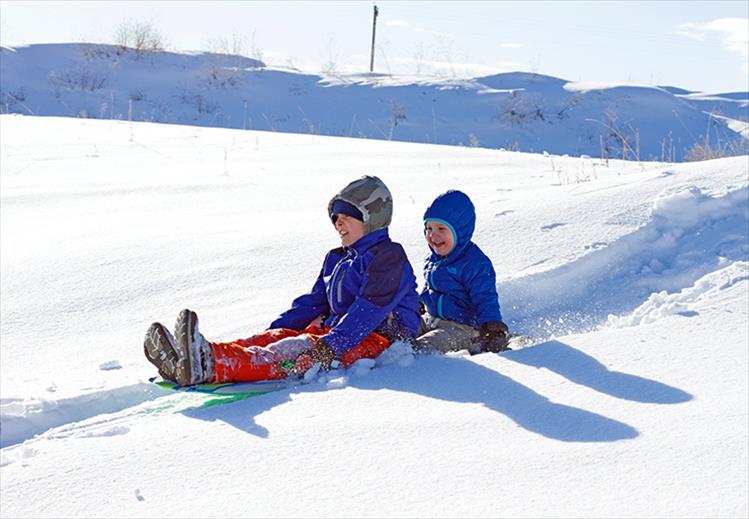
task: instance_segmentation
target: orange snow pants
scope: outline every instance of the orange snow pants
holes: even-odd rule
[[[225,343],[211,343],[215,361],[213,383],[236,382],[249,382],[284,378],[288,376],[288,370],[281,364],[295,361],[300,354],[308,350],[316,340],[327,333],[330,329],[311,325],[301,331],[283,328],[267,330],[247,338]],[[390,345],[390,341],[373,332],[361,341],[358,345],[344,353],[340,359],[342,365],[346,367],[363,358],[375,359]],[[290,341],[271,347],[281,339],[297,338],[301,341]],[[300,340],[307,340],[306,344]]]

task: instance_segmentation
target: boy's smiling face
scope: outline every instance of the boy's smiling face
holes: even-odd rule
[[[335,227],[340,236],[342,245],[347,248],[364,236],[364,223],[356,218],[343,214],[336,214]]]
[[[448,226],[440,222],[429,220],[425,223],[425,238],[428,244],[437,255],[445,256],[451,252],[455,245],[452,231]]]

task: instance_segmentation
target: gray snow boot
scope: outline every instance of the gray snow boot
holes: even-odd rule
[[[144,351],[147,358],[150,362],[156,366],[161,377],[167,380],[175,381],[175,375],[178,362],[178,356],[174,348],[174,339],[169,330],[160,323],[154,322],[149,328],[145,336],[144,343]]]
[[[176,366],[175,381],[181,385],[193,385],[208,382],[213,378],[215,361],[211,344],[207,341],[199,331],[197,315],[189,309],[185,309],[180,312],[175,325],[175,350],[179,359]]]

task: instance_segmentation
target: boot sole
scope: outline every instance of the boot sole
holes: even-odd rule
[[[192,385],[193,381],[193,372],[191,348],[191,342],[194,335],[197,319],[197,315],[192,311],[185,309],[180,312],[175,327],[175,348],[180,361],[176,365],[175,373],[176,381],[181,385]]]
[[[165,380],[174,380],[178,357],[169,339],[170,335],[167,329],[161,323],[154,323],[149,327],[144,340],[144,352],[146,357],[153,365],[157,367],[159,373]]]

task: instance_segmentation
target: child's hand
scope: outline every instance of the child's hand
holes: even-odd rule
[[[323,369],[330,369],[331,365],[336,359],[336,354],[330,346],[325,342],[324,338],[320,338],[315,343],[313,347],[307,353],[315,362],[320,364]]]
[[[489,321],[480,327],[478,341],[481,346],[481,351],[486,352],[498,352],[505,351],[508,346],[508,328],[506,324],[500,321]]]

